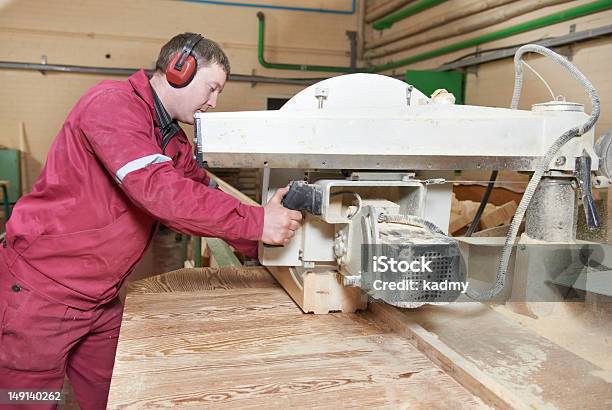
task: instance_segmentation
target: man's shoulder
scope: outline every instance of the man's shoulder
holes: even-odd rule
[[[122,112],[132,113],[137,112],[148,113],[146,104],[137,94],[129,81],[104,80],[92,87],[82,96],[73,110],[73,114],[80,116],[86,114],[96,115],[101,112],[106,114],[113,113],[118,114]]]
[[[136,98],[136,94],[128,81],[104,80],[92,87],[83,95],[83,99],[88,100],[94,99],[100,97],[107,96],[117,98],[124,98],[129,99]]]

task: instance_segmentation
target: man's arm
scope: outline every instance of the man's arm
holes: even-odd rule
[[[211,179],[207,172],[203,169],[197,166],[197,164],[194,158],[191,144],[187,143],[188,144],[181,144],[178,168],[183,168],[185,176],[203,184],[211,188],[216,188],[216,184]],[[185,134],[182,130],[178,132]]]
[[[134,204],[174,230],[194,235],[218,237],[232,242],[257,241],[261,239],[264,227],[264,209],[244,204],[227,194],[210,188],[183,175],[174,168],[172,160],[163,154],[151,134],[150,115],[145,105],[123,90],[108,90],[93,99],[82,116],[80,126],[86,143]],[[253,256],[253,246],[248,249],[237,249]]]
[[[185,176],[203,184],[210,188],[219,189],[216,183],[204,169],[198,167],[192,153],[192,148],[191,144],[181,144],[181,152],[179,162],[177,165],[178,168],[183,168]],[[226,239],[227,243],[244,254],[250,256],[257,257],[258,249],[258,241],[253,241],[245,239],[230,240]]]

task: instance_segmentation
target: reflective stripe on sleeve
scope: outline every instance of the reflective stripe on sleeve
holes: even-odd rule
[[[161,154],[153,154],[131,161],[120,168],[116,173],[116,180],[121,184],[126,175],[131,172],[139,170],[144,168],[150,165],[169,161],[173,160],[169,157],[165,156]]]

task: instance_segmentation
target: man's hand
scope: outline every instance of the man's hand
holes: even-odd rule
[[[286,245],[294,235],[295,231],[299,228],[302,217],[301,212],[285,208],[281,205],[281,201],[284,195],[288,192],[289,188],[285,187],[277,190],[274,195],[264,207],[264,226],[261,241],[267,244],[274,245]]]

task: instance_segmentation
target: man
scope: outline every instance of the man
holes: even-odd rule
[[[278,191],[264,208],[244,205],[232,197],[210,186],[209,177],[194,162],[190,143],[175,121],[193,124],[193,114],[214,108],[230,72],[229,60],[216,43],[189,32],[172,38],[161,50],[154,75],[150,80],[142,69],[125,81],[104,81],[91,89],[75,104],[50,149],[45,166],[31,192],[17,203],[7,227],[6,239],[0,248],[0,389],[62,389],[64,374],[69,378],[82,409],[104,409],[106,404],[123,308],[117,297],[121,285],[140,260],[155,233],[159,222],[183,233],[223,238],[241,252],[256,258],[258,240],[271,244],[286,244],[298,227],[302,214],[282,207],[280,201],[287,188]],[[195,67],[192,77],[176,80],[177,60],[189,56]]]

